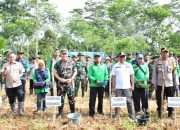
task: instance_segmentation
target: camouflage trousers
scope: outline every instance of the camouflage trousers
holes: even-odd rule
[[[63,111],[65,99],[66,93],[68,97],[68,100],[71,113],[74,113],[75,111],[75,95],[74,97],[75,90],[73,86],[68,86],[66,83],[65,85],[61,85],[57,87],[58,91],[57,89],[58,95],[59,96],[61,96],[61,101],[62,105],[58,108],[58,110],[60,114],[64,112]]]
[[[81,82],[82,96],[83,97],[84,97],[86,88],[87,86],[87,80],[85,79],[80,79],[78,76],[75,81],[75,97],[79,96],[78,95],[79,87]]]

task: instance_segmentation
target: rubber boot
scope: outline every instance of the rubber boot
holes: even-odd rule
[[[24,102],[18,102],[18,111],[20,116],[23,116],[24,114],[23,110]]]
[[[11,110],[10,115],[13,115],[15,112],[15,103],[11,103],[13,104],[10,104]]]

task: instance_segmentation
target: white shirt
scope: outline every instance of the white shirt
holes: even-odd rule
[[[18,62],[12,63],[10,65],[9,61],[7,64],[6,62],[3,66],[2,70],[4,71],[6,67],[7,74],[6,75],[6,83],[5,83],[7,88],[12,88],[20,86],[21,84],[20,76],[23,76],[21,75],[24,71],[24,69],[22,64]],[[16,81],[12,81],[16,78],[18,79]]]
[[[115,88],[118,89],[127,89],[131,88],[130,77],[132,75],[134,75],[134,71],[132,66],[131,64],[126,62],[123,64],[122,64],[119,62],[115,64],[112,69],[112,75],[115,76]]]
[[[30,66],[30,79],[33,79],[34,71],[38,68],[38,64],[36,63],[31,63]]]

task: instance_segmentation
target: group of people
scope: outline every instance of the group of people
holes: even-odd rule
[[[83,98],[88,89],[90,89],[89,100],[89,117],[95,117],[95,109],[96,97],[98,97],[98,101],[97,112],[102,115],[104,115],[103,108],[103,97],[109,97],[109,93],[114,93],[116,97],[126,97],[127,101],[127,106],[129,118],[135,119],[135,115],[140,114],[141,110],[148,115],[148,102],[152,97],[153,90],[156,90],[157,109],[158,115],[161,119],[162,114],[163,100],[168,97],[179,96],[179,83],[180,71],[179,67],[180,63],[180,57],[174,58],[167,48],[162,48],[159,56],[152,56],[150,61],[150,56],[140,53],[136,53],[135,58],[132,58],[132,53],[126,53],[121,52],[113,59],[107,56],[103,62],[100,54],[94,54],[93,61],[90,56],[86,56],[82,53],[78,53],[77,57],[73,55],[70,59],[68,49],[55,49],[53,56],[46,62],[39,57],[41,56],[32,57],[31,63],[24,59],[22,50],[17,52],[17,59],[15,54],[8,51],[6,52],[7,58],[3,58],[0,54],[1,76],[1,85],[4,80],[7,97],[8,97],[11,109],[11,113],[12,115],[15,111],[16,96],[18,100],[18,111],[20,116],[24,115],[23,106],[25,100],[26,88],[25,90],[26,82],[26,77],[30,77],[30,85],[29,90],[32,95],[34,91],[37,97],[37,112],[46,111],[46,97],[49,92],[51,96],[55,95],[60,96],[62,105],[58,108],[57,118],[63,114],[64,102],[66,94],[68,98],[70,110],[71,114],[75,112],[75,99],[78,95],[79,88],[81,85],[82,97]],[[168,107],[168,117],[172,117],[174,108]],[[114,119],[119,119],[119,108],[115,108],[115,112]]]

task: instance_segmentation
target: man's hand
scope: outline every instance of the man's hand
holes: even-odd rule
[[[72,79],[70,79],[72,78],[68,79],[65,81],[69,84],[73,83],[72,82]]]
[[[65,79],[61,78],[60,81],[60,82],[65,83],[67,82],[67,79]]]
[[[99,82],[100,81],[96,80],[96,84],[99,84]]]
[[[137,82],[140,87],[141,84],[141,80],[138,80]]]
[[[131,86],[130,90],[133,91],[134,91],[134,86]]]
[[[13,80],[13,82],[15,82],[21,79],[17,78],[19,77],[14,77]]]
[[[153,89],[157,90],[155,89],[157,89],[157,85],[155,84],[153,84]]]
[[[114,86],[112,89],[113,93],[116,93],[116,88]]]

